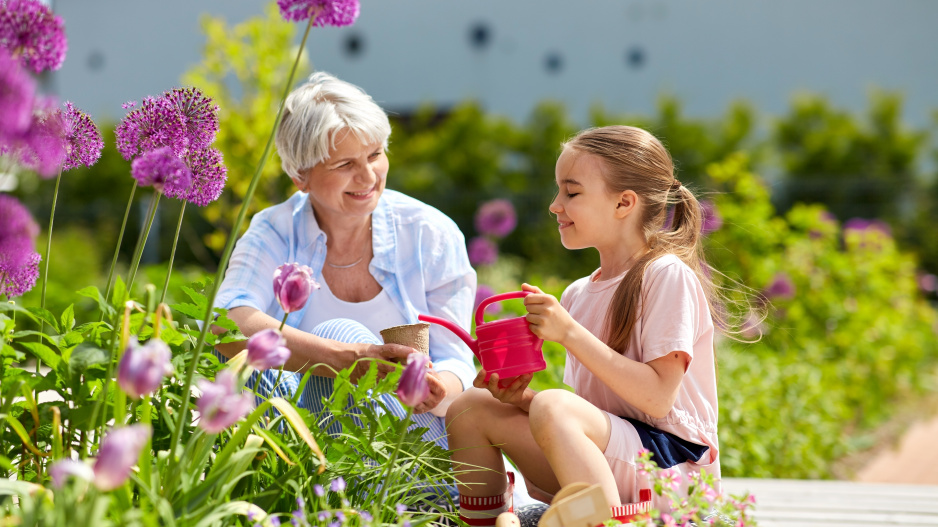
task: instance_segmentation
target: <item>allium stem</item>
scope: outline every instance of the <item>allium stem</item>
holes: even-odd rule
[[[162,304],[164,301],[166,293],[168,289],[173,268],[174,258],[177,246],[178,240],[182,225],[187,202],[182,200],[182,203],[174,239],[173,243],[166,276],[162,292],[158,304]]]
[[[57,197],[63,170],[60,169],[56,181],[53,197],[47,236],[47,244],[45,256],[45,262],[42,281],[40,307],[45,309],[45,303],[49,268],[51,257],[51,245],[54,217],[57,201]],[[40,365],[41,361],[37,360],[36,365],[36,373],[40,374]],[[44,332],[44,321],[40,320],[40,333]],[[38,392],[33,396],[38,398]],[[41,343],[42,336],[38,337]]]
[[[130,212],[132,207],[134,194],[137,187],[137,181],[134,180],[122,223],[110,268],[106,288],[106,292],[104,297],[105,301],[109,301],[112,283],[120,248]],[[102,320],[104,315],[102,312]]]
[[[291,89],[299,61],[301,57],[311,28],[317,16],[311,16],[307,25],[292,68],[284,88],[273,127],[246,193],[236,221],[232,228],[219,264],[211,291],[208,295],[206,312],[199,337],[187,368],[186,379],[182,392],[182,401],[179,412],[179,420],[173,431],[169,448],[170,455],[175,462],[176,451],[182,431],[187,424],[191,394],[191,388],[197,364],[205,344],[207,333],[210,329],[214,313],[213,308],[216,295],[224,276],[235,242],[245,218],[264,167],[269,157],[276,132],[282,118],[284,102]]]
[[[126,290],[128,295],[132,294],[132,290],[138,268],[147,240],[151,228],[155,217],[159,201],[163,193],[157,192],[151,198],[151,203],[146,224],[139,237],[132,262],[128,278]]]

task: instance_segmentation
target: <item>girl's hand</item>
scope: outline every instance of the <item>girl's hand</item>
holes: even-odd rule
[[[522,284],[522,290],[532,292],[524,298],[524,305],[529,314],[525,317],[532,332],[541,339],[553,341],[565,346],[569,336],[577,323],[561,305],[557,298],[544,292],[537,287],[527,284]]]
[[[447,395],[447,388],[437,372],[433,370],[431,365],[427,371],[426,376],[430,390],[430,395],[425,401],[414,407],[414,413],[419,414],[427,412],[439,405]]]
[[[533,377],[533,374],[523,374],[512,379],[507,383],[500,383],[498,373],[492,373],[487,383],[485,380],[486,370],[481,370],[473,381],[473,386],[486,389],[497,399],[503,403],[515,405],[527,413],[531,402],[536,392],[527,388]]]

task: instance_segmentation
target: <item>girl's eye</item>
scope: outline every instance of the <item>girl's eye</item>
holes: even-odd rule
[[[567,197],[570,198],[572,198],[580,194],[578,193],[567,193]]]

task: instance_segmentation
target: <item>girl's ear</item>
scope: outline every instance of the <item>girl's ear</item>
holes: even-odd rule
[[[620,193],[615,212],[615,216],[618,218],[624,218],[633,212],[637,208],[638,202],[638,195],[632,190],[627,190]]]

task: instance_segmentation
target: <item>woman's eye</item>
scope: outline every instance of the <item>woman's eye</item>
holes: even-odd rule
[[[379,151],[373,152],[375,153],[370,154],[369,158],[372,159],[377,158],[380,154],[381,152]]]

